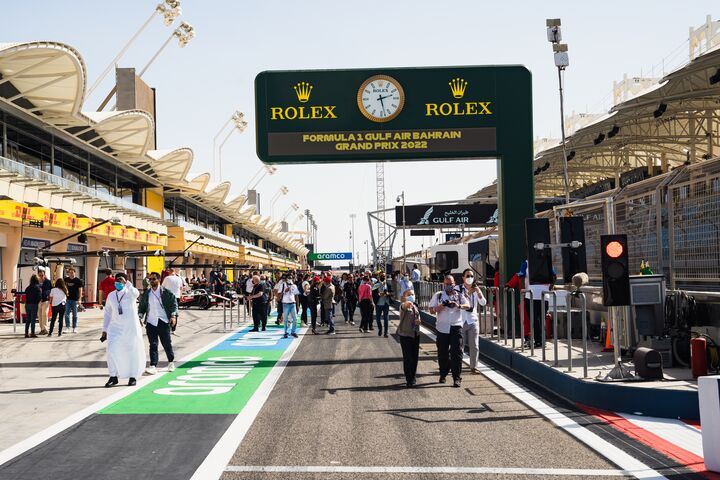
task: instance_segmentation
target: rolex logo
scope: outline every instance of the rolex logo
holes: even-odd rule
[[[449,84],[452,94],[454,98],[459,99],[463,97],[468,83],[464,79],[460,78],[455,78],[450,81]]]
[[[300,103],[304,103],[308,102],[310,97],[313,86],[306,82],[301,82],[294,86],[295,93]]]

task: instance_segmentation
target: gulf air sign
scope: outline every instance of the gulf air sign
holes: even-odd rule
[[[345,260],[352,260],[352,252],[339,252],[337,253],[308,253],[308,261],[322,261]]]

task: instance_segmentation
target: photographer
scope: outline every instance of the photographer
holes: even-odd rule
[[[477,367],[479,347],[479,321],[478,306],[486,306],[486,300],[482,292],[475,283],[474,271],[470,268],[466,268],[463,273],[463,284],[460,288],[461,293],[467,298],[470,308],[462,311],[463,325],[462,329],[463,341],[463,349],[466,342],[469,347],[470,362],[469,363],[472,374],[479,374]]]
[[[453,387],[461,387],[461,368],[463,353],[462,349],[463,339],[462,335],[463,319],[463,310],[470,309],[470,303],[455,285],[455,281],[452,275],[446,275],[444,279],[444,286],[443,290],[435,293],[429,302],[430,312],[436,315],[436,319],[438,361],[440,372],[439,383],[445,383],[447,374],[451,370],[453,377]]]

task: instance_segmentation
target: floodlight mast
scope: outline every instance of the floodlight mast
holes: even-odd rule
[[[566,204],[570,203],[569,183],[568,162],[566,151],[566,145],[564,113],[563,71],[569,64],[568,48],[567,44],[560,43],[562,39],[561,26],[561,20],[559,19],[546,19],[547,35],[547,39],[552,45],[555,65],[558,69],[561,127],[561,142],[563,161],[563,168]]]

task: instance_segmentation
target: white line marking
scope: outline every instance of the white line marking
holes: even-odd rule
[[[667,478],[638,460],[588,430],[550,406],[533,393],[478,360],[478,366],[481,373],[494,383],[571,435],[625,471],[631,472],[635,478],[656,479],[664,479]],[[436,340],[436,336],[427,327],[421,326],[422,332],[432,340]],[[465,359],[469,358],[465,354]]]
[[[690,425],[678,420],[650,417],[628,414],[620,414],[626,419],[638,427],[658,436],[671,443],[693,454],[703,458],[702,439],[701,431]]]
[[[359,466],[244,466],[228,466],[224,471],[231,472],[293,473],[370,473],[393,474],[397,473],[416,474],[479,474],[520,475],[581,476],[597,476],[604,477],[627,476],[633,475],[632,472],[608,469],[576,469],[554,468],[506,468],[484,467],[439,467]]]
[[[276,383],[295,352],[308,328],[304,327],[299,331],[300,335],[299,339],[294,339],[271,370],[242,410],[194,473],[190,480],[198,480],[219,479],[226,467],[239,447],[245,436],[270,395]]]
[[[93,414],[135,392],[147,384],[154,381],[168,372],[164,371],[152,376],[144,376],[137,381],[136,387],[120,389],[115,393],[73,414],[18,443],[0,452],[0,465],[4,464],[83,420]],[[247,326],[249,322],[245,321],[234,330],[220,337],[209,344],[185,356],[177,362],[179,367],[205,351],[214,347]]]

